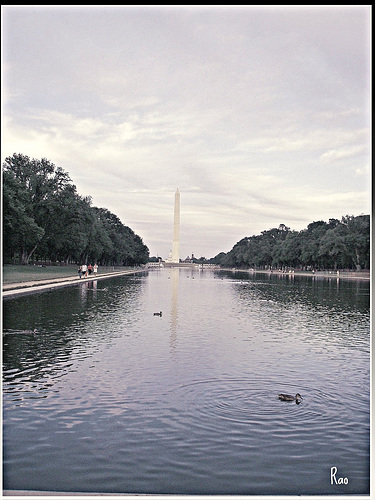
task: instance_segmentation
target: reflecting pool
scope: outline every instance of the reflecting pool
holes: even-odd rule
[[[4,489],[72,492],[259,495],[264,494],[369,494],[370,414],[370,287],[367,281],[267,275],[175,268],[93,282],[4,300],[3,337],[3,407]],[[279,392],[303,395],[302,404],[279,401]],[[340,477],[348,481],[336,484]]]

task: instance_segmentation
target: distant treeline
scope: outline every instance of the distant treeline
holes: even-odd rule
[[[341,221],[336,219],[329,219],[329,222],[319,221],[310,223],[307,228],[301,231],[294,231],[282,224],[278,227],[263,232],[259,235],[243,238],[227,253],[220,253],[210,261],[225,267],[272,269],[298,268],[303,269],[353,269],[357,270],[370,268],[370,215],[350,216],[342,216]]]
[[[34,261],[46,261],[70,263],[97,263],[101,265],[134,265],[148,263],[149,251],[139,236],[121,222],[117,216],[106,209],[92,206],[91,197],[80,197],[67,172],[45,159],[32,159],[22,154],[15,154],[11,157],[7,157],[3,165],[3,263],[16,263],[27,264]]]

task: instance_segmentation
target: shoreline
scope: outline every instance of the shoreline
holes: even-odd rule
[[[33,281],[27,281],[16,283],[11,283],[3,285],[2,294],[3,298],[14,297],[26,294],[49,290],[78,284],[96,281],[113,277],[133,274],[147,271],[147,269],[127,269],[129,270],[117,271],[103,274],[99,274],[96,276],[84,278],[71,277],[57,278],[53,278],[45,280]]]
[[[295,276],[339,279],[364,280],[371,280],[371,272],[369,271],[360,272],[352,271],[318,271],[314,272],[310,271],[294,271],[266,270],[247,269],[233,268],[218,268],[217,270],[233,272],[241,272],[251,274],[261,274],[293,277]]]
[[[85,278],[78,278],[75,276],[56,278],[52,278],[44,280],[33,280],[14,283],[3,284],[2,291],[3,298],[14,297],[26,294],[44,291],[86,282],[96,281],[113,277],[129,275],[144,272],[148,272],[151,268],[141,268],[139,269],[130,269],[119,271],[115,271]],[[361,280],[370,281],[371,277],[370,271],[360,272],[341,271],[337,272],[331,271],[294,271],[266,270],[231,268],[219,268],[212,268],[213,271],[223,271],[237,273],[237,272],[246,273],[250,275],[259,274],[272,275],[292,278],[296,276],[303,277],[311,277],[315,278]]]

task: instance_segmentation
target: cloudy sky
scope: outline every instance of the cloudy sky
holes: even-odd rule
[[[370,6],[195,7],[191,6],[162,7],[50,6],[19,7],[3,6],[3,70],[2,159],[16,152],[35,158],[46,158],[68,172],[80,195],[91,195],[94,206],[107,208],[142,237],[151,254],[167,257],[172,245],[174,192],[178,187],[181,194],[181,258],[193,254],[209,258],[230,248],[242,238],[284,224],[295,230],[305,229],[310,222],[370,212]]]

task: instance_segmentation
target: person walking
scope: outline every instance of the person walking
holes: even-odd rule
[[[94,274],[96,277],[98,269],[98,266],[95,262],[93,269]]]
[[[88,265],[84,264],[80,267],[82,267],[82,273],[84,277],[87,277],[87,266]]]
[[[80,280],[82,277],[82,265],[80,265],[78,269],[78,273]]]

